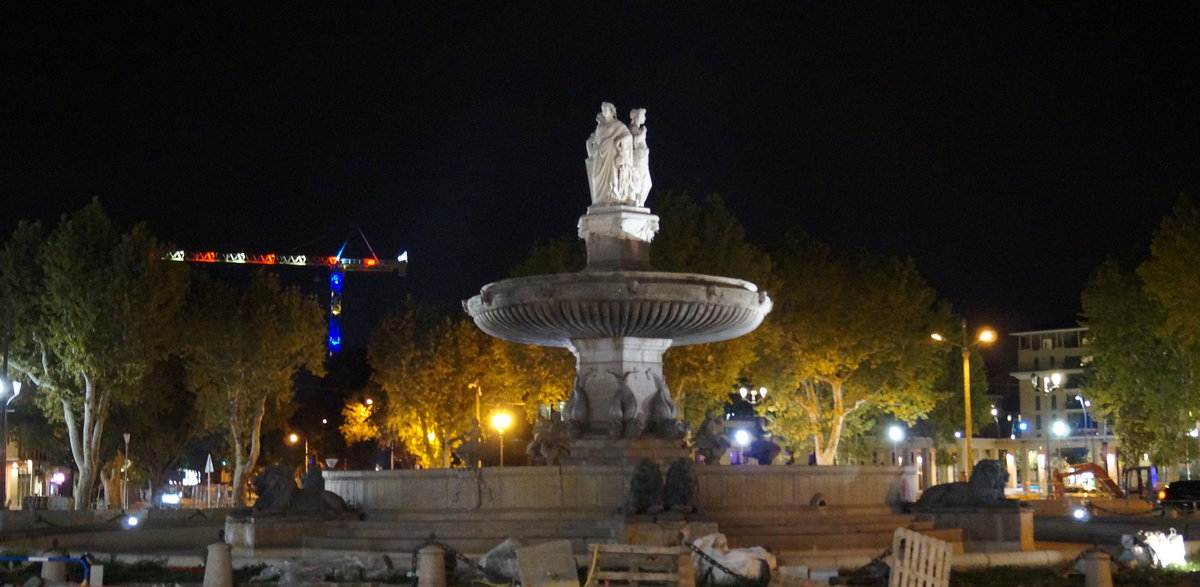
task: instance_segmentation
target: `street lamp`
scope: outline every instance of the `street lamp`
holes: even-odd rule
[[[497,429],[499,436],[500,457],[499,466],[504,467],[504,432],[512,423],[512,416],[506,412],[498,412],[492,415],[491,422],[492,426]]]
[[[1058,437],[1060,440],[1069,434],[1070,432],[1069,426],[1062,420],[1055,420],[1052,424],[1051,429],[1052,437]],[[1061,457],[1061,444],[1059,447],[1059,457]],[[1052,458],[1050,465],[1053,469],[1054,466]]]
[[[966,463],[965,471],[968,479],[973,467],[973,455],[971,443],[972,433],[972,416],[970,392],[970,340],[968,334],[968,326],[965,317],[961,322],[962,337],[961,350],[963,369],[964,406],[965,420],[964,435],[965,441]],[[996,332],[986,328],[979,331],[975,342],[984,343],[993,342],[996,338]],[[948,339],[938,333],[933,333],[929,336],[935,340],[949,343]]]
[[[752,405],[755,405],[765,398],[768,392],[767,387],[761,387],[758,389],[749,389],[743,386],[739,391],[741,398]]]
[[[4,398],[2,421],[0,425],[0,469],[4,470],[3,476],[0,480],[0,509],[7,509],[7,485],[8,475],[7,464],[8,460],[7,455],[8,435],[7,422],[8,406],[20,393],[22,385],[20,381],[8,382],[4,379],[0,379],[0,398]],[[11,385],[11,394],[8,392]]]
[[[304,464],[304,473],[307,474],[309,470],[308,455],[308,439],[304,438],[304,454],[303,458]],[[291,433],[288,437],[288,443],[295,445],[301,438],[295,433]]]
[[[998,420],[998,410],[993,403],[991,407],[990,412],[993,417],[996,431],[996,438],[1000,438],[1000,430]]]
[[[123,512],[128,510],[128,470],[130,466],[129,449],[131,434],[127,432],[122,434],[123,436],[125,447],[125,461],[122,470],[123,475],[122,498],[123,505],[122,510]]]
[[[745,463],[745,457],[744,452],[751,442],[751,435],[746,429],[742,428],[735,431],[734,438],[739,447],[739,464],[744,465]]]
[[[898,464],[898,443],[904,439],[905,435],[904,429],[897,425],[893,425],[888,428],[887,434],[893,445],[893,464]]]
[[[1048,376],[1042,377],[1035,373],[1032,377],[1032,382],[1036,391],[1040,391],[1048,394],[1062,389],[1063,378],[1062,374],[1058,372],[1054,372]]]
[[[1094,431],[1090,421],[1088,409],[1091,404],[1090,400],[1087,400],[1078,393],[1075,397],[1083,410],[1083,419],[1080,432],[1088,437],[1088,452],[1091,453],[1092,460],[1094,461],[1096,456],[1093,450],[1093,445]]]

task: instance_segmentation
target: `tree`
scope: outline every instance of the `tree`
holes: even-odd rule
[[[1181,457],[1187,432],[1196,427],[1200,414],[1200,384],[1196,376],[1197,357],[1200,352],[1200,336],[1196,331],[1200,283],[1194,267],[1200,266],[1200,212],[1184,197],[1155,232],[1148,260],[1123,262],[1110,258],[1094,271],[1081,297],[1091,356],[1087,366],[1083,388],[1092,402],[1094,412],[1111,422],[1114,432],[1121,437],[1125,450],[1132,454],[1149,453],[1156,462]]]
[[[523,404],[525,420],[534,422],[541,406],[555,406],[566,401],[572,389],[575,361],[570,352],[563,348],[520,344],[492,338],[489,347],[489,367],[479,383],[481,391],[488,405]]]
[[[118,432],[130,434],[132,444],[130,462],[132,467],[130,479],[134,479],[132,471],[138,471],[137,477],[151,482],[153,489],[166,483],[170,471],[176,469],[188,446],[202,436],[205,430],[201,419],[195,417],[195,395],[187,388],[186,366],[180,355],[173,355],[155,363],[141,382],[133,398],[129,403],[114,407],[111,421],[120,427]],[[123,438],[118,434],[106,443],[111,453],[124,450]]]
[[[817,464],[834,464],[848,418],[869,406],[911,423],[929,411],[934,405],[933,383],[944,369],[944,357],[948,347],[931,342],[929,334],[950,322],[948,308],[937,301],[934,291],[924,282],[911,259],[901,259],[864,252],[842,255],[802,234],[788,234],[783,250],[774,257],[777,288],[771,321],[778,330],[778,338],[752,370],[755,382],[766,382],[773,391],[767,410],[778,432],[791,440],[811,436]]]
[[[448,466],[450,461],[450,441],[468,429],[474,413],[475,392],[471,386],[478,385],[487,367],[489,340],[469,319],[456,313],[453,317],[410,299],[400,310],[385,318],[372,334],[368,346],[368,358],[374,370],[373,379],[388,397],[386,427],[388,434],[401,442],[411,454],[416,455],[422,467]]]
[[[176,341],[174,328],[187,288],[187,267],[157,260],[162,247],[141,225],[122,233],[106,215],[97,199],[77,212],[63,217],[56,229],[46,232],[39,223],[21,222],[0,256],[0,279],[14,315],[10,367],[37,386],[37,402],[50,420],[64,424],[77,471],[75,496],[77,509],[91,508],[110,408],[128,402],[156,361],[166,356]]]
[[[1200,258],[1200,210],[1187,198],[1181,197],[1174,207],[1171,215],[1166,218],[1155,233],[1151,245],[1151,257],[1137,268],[1138,276],[1142,279],[1145,291],[1162,310],[1163,320],[1159,328],[1161,336],[1172,341],[1188,354],[1190,363],[1200,354],[1200,273],[1197,269]]]
[[[933,383],[934,408],[926,415],[930,437],[938,447],[956,444],[955,433],[964,430],[964,419],[962,361],[960,351],[956,346],[945,345],[949,350],[944,357],[944,368]],[[989,387],[985,363],[980,352],[973,351],[970,356],[972,430],[978,431],[991,422],[990,405],[987,393]],[[947,335],[952,340],[957,340],[954,333],[960,333],[959,323],[945,325],[938,332]]]
[[[235,505],[245,505],[246,482],[259,461],[264,422],[282,424],[293,408],[294,378],[303,368],[319,376],[324,372],[324,314],[317,302],[294,288],[284,288],[273,274],[261,270],[253,275],[247,288],[240,292],[221,282],[202,280],[196,289],[195,305],[188,334],[188,382],[197,395],[197,407],[204,422],[211,427],[227,429],[233,457],[233,500]]]
[[[733,277],[747,280],[768,291],[771,286],[772,260],[763,250],[747,242],[744,228],[730,213],[718,195],[710,195],[697,205],[687,195],[668,192],[656,197],[656,211],[664,220],[651,252],[653,264],[661,270]],[[721,406],[728,401],[729,388],[758,356],[758,350],[773,339],[775,333],[768,327],[761,327],[754,332],[734,339],[711,343],[673,347],[664,355],[664,374],[683,417],[698,426],[708,409]]]

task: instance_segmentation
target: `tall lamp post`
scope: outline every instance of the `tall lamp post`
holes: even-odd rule
[[[1081,427],[1081,433],[1087,435],[1088,439],[1087,446],[1091,457],[1091,461],[1095,463],[1096,457],[1094,450],[1094,431],[1090,421],[1088,409],[1092,403],[1081,395],[1077,394],[1075,397],[1080,404],[1083,410],[1083,419]]]
[[[304,464],[304,472],[306,475],[309,471],[309,461],[308,456],[309,454],[308,439],[304,437],[304,454],[303,458]],[[288,436],[288,442],[293,445],[300,441],[299,434],[293,433]]]
[[[511,415],[505,412],[497,412],[492,416],[491,421],[494,428],[496,428],[499,434],[499,441],[500,455],[499,466],[504,467],[504,431],[511,425],[512,421]]]
[[[964,434],[966,458],[965,472],[969,478],[973,468],[973,455],[971,442],[972,436],[972,417],[970,387],[970,344],[967,321],[964,317],[961,322],[962,335],[961,350],[963,370],[964,405],[965,421]],[[976,341],[982,343],[992,343],[996,338],[996,332],[986,328],[978,332]],[[938,333],[933,333],[929,336],[935,340],[943,342],[950,342],[944,336]]]
[[[2,421],[0,425],[0,469],[3,469],[3,475],[0,479],[0,509],[7,509],[8,505],[7,500],[8,461],[7,454],[8,437],[7,420],[9,405],[20,393],[22,385],[20,381],[8,381],[4,378],[0,378],[0,398],[4,398]]]
[[[1060,445],[1058,448],[1058,456],[1061,456],[1061,439],[1067,436],[1070,432],[1069,426],[1063,420],[1055,420],[1052,424],[1051,428],[1052,436],[1060,439]],[[1055,469],[1056,467],[1053,463],[1055,459],[1053,457],[1057,455],[1052,454],[1048,468]],[[1053,445],[1051,444],[1052,452],[1053,450]]]
[[[125,432],[123,436],[125,446],[124,461],[124,465],[122,469],[123,478],[122,483],[122,511],[128,511],[128,472],[130,464],[129,453],[129,445],[131,437],[131,433]]]

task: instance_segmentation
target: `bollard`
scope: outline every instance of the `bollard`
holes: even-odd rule
[[[40,577],[47,583],[65,583],[67,579],[67,563],[60,561],[47,561],[42,563],[42,567]],[[70,557],[70,554],[58,546],[58,541],[54,540],[51,548],[42,553],[42,556],[54,558],[61,558]]]
[[[447,581],[445,566],[445,555],[443,550],[435,545],[429,545],[418,551],[418,580],[417,587],[446,587]]]
[[[1084,560],[1085,587],[1113,587],[1110,558],[1108,554],[1098,550],[1094,550],[1087,553]]]
[[[232,545],[223,542],[209,544],[203,582],[203,587],[233,587],[232,561],[231,554]]]

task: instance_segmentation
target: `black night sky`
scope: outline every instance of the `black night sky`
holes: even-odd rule
[[[589,201],[583,168],[584,144],[601,101],[613,101],[624,119],[632,107],[646,107],[654,189],[721,194],[756,242],[769,246],[786,229],[797,226],[836,245],[913,257],[930,282],[974,323],[991,323],[1003,332],[1072,324],[1087,275],[1106,255],[1144,246],[1181,191],[1195,196],[1200,180],[1200,86],[1196,69],[1200,8],[1184,3],[740,3],[690,2],[576,3],[324,3],[315,8],[288,3],[169,3],[147,8],[38,9],[4,14],[0,231],[7,236],[19,218],[54,220],[97,196],[121,223],[146,221],[156,236],[193,250],[333,254],[353,225],[360,226],[381,256],[410,251],[410,277],[350,276],[345,309],[382,307],[406,293],[451,300],[468,297],[526,255],[534,241],[570,235]],[[366,334],[347,321],[348,339]]]

